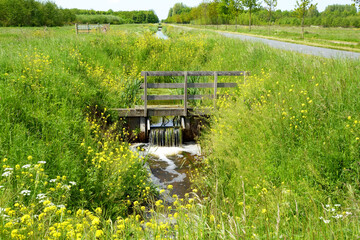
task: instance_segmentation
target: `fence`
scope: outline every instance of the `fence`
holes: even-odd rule
[[[102,32],[106,32],[110,30],[110,24],[102,24],[104,25],[98,24],[75,24],[75,26],[76,34],[83,33],[91,33],[94,29],[96,33],[97,32],[101,33]]]
[[[147,117],[148,113],[147,100],[184,100],[184,105],[183,112],[182,116],[186,116],[188,112],[188,100],[200,100],[206,98],[210,99],[214,99],[214,105],[217,98],[217,88],[229,88],[236,87],[238,83],[218,83],[218,76],[244,76],[244,78],[251,73],[244,71],[187,71],[183,72],[177,71],[145,71],[141,73],[144,78],[144,82],[141,86],[144,90],[144,95],[141,97],[144,101],[144,117]],[[147,78],[153,76],[184,76],[184,83],[147,83]],[[162,88],[169,89],[175,89],[184,88],[184,95],[148,95],[147,90],[152,88],[158,89]],[[214,83],[188,83],[188,76],[214,76]],[[214,90],[212,95],[188,95],[187,88],[213,88]]]

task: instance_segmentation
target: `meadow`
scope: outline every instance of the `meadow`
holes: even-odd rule
[[[267,38],[271,39],[284,41],[315,46],[330,48],[342,50],[360,52],[360,32],[358,28],[325,27],[315,26],[306,26],[304,29],[304,40],[301,36],[301,27],[297,26],[282,26],[278,25],[264,26],[257,25],[252,27],[251,31],[249,31],[249,26],[243,25],[190,25],[192,24],[184,26],[206,29],[234,32]]]
[[[186,31],[168,26],[164,29],[170,38],[166,41],[153,37],[157,25],[113,25],[109,33],[76,35],[73,27],[51,28],[0,28],[0,155],[2,166],[0,181],[0,239],[279,239],[355,239],[359,237],[359,172],[360,116],[358,112],[360,102],[358,78],[360,74],[359,60],[327,59],[272,49],[259,43],[247,43],[196,30]],[[192,169],[193,190],[182,198],[173,195],[174,202],[164,202],[164,196],[171,195],[172,185],[159,191],[150,181],[145,159],[129,149],[129,134],[111,108],[130,107],[142,103],[139,98],[142,70],[150,71],[203,70],[248,70],[253,74],[247,78],[231,78],[240,85],[228,98],[218,99],[218,108],[199,139],[204,155],[203,161]]]

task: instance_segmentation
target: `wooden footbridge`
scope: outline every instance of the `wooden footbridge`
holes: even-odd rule
[[[144,77],[144,82],[140,87],[145,90],[142,98],[144,101],[144,105],[133,108],[121,108],[111,109],[117,111],[122,118],[127,118],[131,129],[140,128],[140,139],[146,139],[150,128],[150,122],[149,117],[156,116],[181,116],[181,125],[183,129],[190,129],[190,119],[197,116],[206,116],[210,115],[213,108],[209,107],[199,108],[194,109],[194,108],[188,106],[188,101],[192,100],[213,99],[215,108],[216,100],[219,96],[217,93],[219,88],[233,88],[237,86],[237,83],[231,82],[228,83],[218,82],[218,77],[223,76],[243,76],[246,82],[246,77],[250,75],[250,73],[245,71],[144,71],[140,74]],[[184,83],[148,83],[148,77],[173,77],[175,76],[179,77],[184,77]],[[148,95],[148,89],[183,89],[184,94],[180,95]],[[148,101],[163,101],[166,100],[183,100],[183,105],[181,106],[148,105]],[[211,83],[192,83],[188,81],[188,78],[194,76],[213,76],[215,80]],[[213,88],[212,94],[208,95],[189,95],[187,90],[191,88]]]

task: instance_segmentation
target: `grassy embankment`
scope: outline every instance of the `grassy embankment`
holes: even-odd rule
[[[248,26],[238,25],[239,26],[231,25],[183,25],[186,26],[197,28],[217,30],[221,31],[236,32],[249,35],[262,37],[270,39],[302,44],[348,51],[360,52],[360,31],[356,28],[334,28],[312,27],[305,27],[304,39],[301,38],[301,27],[272,26],[271,25],[269,33],[269,26],[252,26],[252,30],[250,32]]]
[[[287,239],[320,238],[352,239],[359,236],[359,150],[360,124],[358,91],[359,61],[330,60],[274,50],[258,43],[246,43],[209,34],[168,29],[171,40],[164,41],[153,38],[141,25],[129,31],[113,30],[107,35],[85,35],[75,36],[72,28],[53,28],[47,32],[31,29],[3,29],[1,36],[0,69],[1,155],[3,168],[0,179],[1,238],[30,239],[48,238],[52,239],[101,238],[107,239],[146,238],[216,239],[281,238]],[[106,117],[109,113],[105,108],[130,106],[141,103],[137,98],[141,70],[249,70],[253,73],[231,98],[218,102],[220,110],[215,112],[210,128],[200,140],[206,156],[201,168],[194,169],[195,190],[184,198],[176,200],[172,206],[164,206],[162,201],[149,201],[156,195],[143,170],[143,161],[128,150],[128,145],[118,140],[127,134],[116,130],[116,117]],[[234,78],[242,84],[243,78]],[[133,31],[144,32],[137,35]]]

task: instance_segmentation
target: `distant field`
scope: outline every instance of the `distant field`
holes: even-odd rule
[[[305,44],[316,45],[333,48],[354,51],[360,51],[360,29],[354,28],[326,28],[314,26],[315,27],[305,27],[305,39],[301,39],[301,27],[270,26],[270,33],[268,26],[252,26],[252,30],[250,32],[248,26],[238,25],[239,26],[229,25],[206,25],[208,26],[200,25],[185,25],[198,28],[218,30],[236,32],[267,37],[270,38],[282,39],[288,41],[294,41]]]

